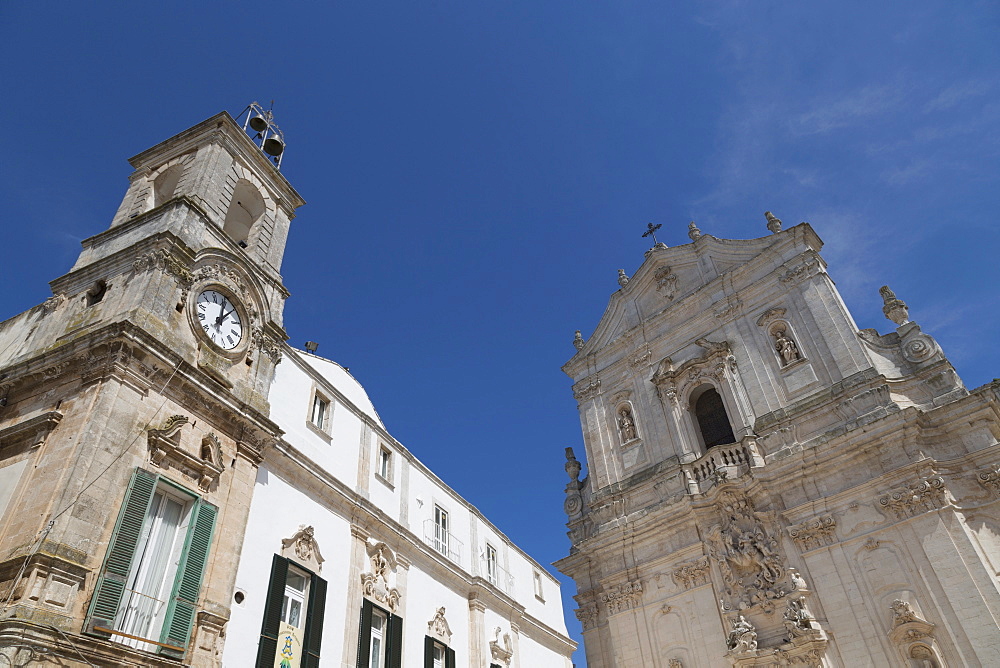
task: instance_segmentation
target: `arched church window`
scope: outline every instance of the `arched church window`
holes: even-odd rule
[[[173,165],[165,170],[156,177],[153,184],[153,200],[154,207],[161,205],[171,199],[173,196],[183,171],[181,165]]]
[[[715,388],[708,386],[693,397],[693,407],[696,421],[706,448],[736,442],[732,427],[721,396]]]
[[[223,230],[243,248],[247,246],[253,224],[263,215],[265,208],[264,199],[256,187],[246,180],[241,179],[236,184],[231,202],[224,221]]]

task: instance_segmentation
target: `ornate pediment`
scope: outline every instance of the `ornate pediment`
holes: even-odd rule
[[[502,633],[502,645],[501,638],[502,629],[496,626],[494,633],[495,639],[490,642],[490,647],[492,660],[505,666],[509,665],[513,656],[513,647],[510,635],[509,633]]]
[[[428,623],[428,635],[440,639],[445,645],[449,644],[452,634],[450,627],[445,617],[445,608],[441,607],[436,610],[434,617]]]
[[[282,539],[282,546],[281,555],[297,562],[313,572],[320,573],[324,559],[320,552],[319,546],[314,534],[314,528],[310,526],[300,525],[298,529],[290,538]]]
[[[399,604],[400,594],[398,590],[391,586],[389,578],[395,570],[397,563],[392,552],[385,544],[380,542],[374,545],[366,544],[366,548],[370,561],[371,571],[361,575],[363,595],[387,607],[391,612],[395,612]]]
[[[197,454],[187,451],[182,443],[181,428],[190,421],[184,415],[172,415],[158,428],[149,428],[147,432],[150,462],[160,468],[174,468],[196,480],[199,487],[206,491],[218,480],[225,467],[223,461],[220,441],[212,432],[203,438]]]

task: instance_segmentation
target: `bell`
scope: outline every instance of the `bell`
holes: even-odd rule
[[[277,156],[281,155],[284,149],[284,143],[277,137],[273,135],[268,137],[264,140],[262,148],[264,152],[272,156]]]
[[[268,123],[266,118],[260,115],[256,115],[250,119],[249,124],[252,129],[257,132],[262,132],[268,127]]]

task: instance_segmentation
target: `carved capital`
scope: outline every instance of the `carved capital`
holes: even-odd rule
[[[609,589],[601,594],[600,599],[607,607],[609,614],[615,614],[638,607],[640,601],[643,593],[642,583],[639,581],[631,581]]]
[[[790,537],[798,544],[801,549],[806,550],[831,544],[835,539],[836,520],[830,515],[822,515],[792,526],[787,529]]]
[[[908,485],[890,490],[879,497],[878,502],[879,506],[893,511],[898,519],[904,519],[922,512],[934,510],[943,506],[946,501],[944,479],[940,476],[931,476],[916,481]]]

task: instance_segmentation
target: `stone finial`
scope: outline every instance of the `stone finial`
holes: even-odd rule
[[[898,326],[902,325],[909,322],[908,311],[908,307],[902,300],[898,299],[893,291],[887,286],[882,286],[879,291],[884,301],[883,310],[884,315]]]
[[[766,211],[764,214],[767,221],[767,229],[775,234],[781,231],[782,227],[782,221],[775,216],[769,211]]]
[[[574,346],[577,351],[581,350],[584,346],[586,340],[583,338],[580,330],[576,330],[573,341]]]
[[[565,448],[566,463],[564,467],[567,473],[573,482],[578,481],[581,468],[581,464],[576,458],[574,453],[572,447]]]
[[[620,286],[624,288],[630,280],[623,269],[618,269],[618,282]]]
[[[689,222],[688,236],[694,241],[696,240],[701,236],[701,232],[694,221]]]

